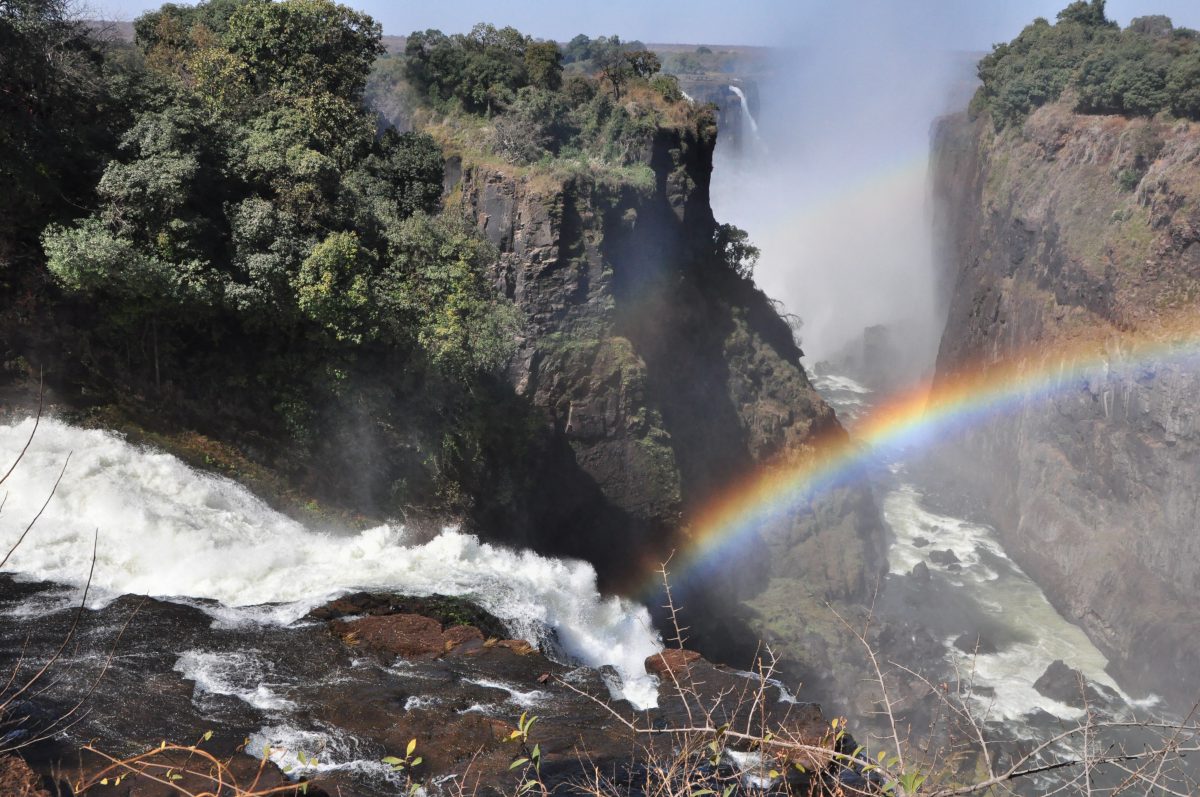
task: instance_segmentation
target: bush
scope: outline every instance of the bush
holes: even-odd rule
[[[745,279],[751,279],[761,251],[749,241],[748,232],[730,224],[720,224],[714,232],[714,248],[720,261],[736,274]]]

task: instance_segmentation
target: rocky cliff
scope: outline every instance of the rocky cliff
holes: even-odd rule
[[[90,423],[154,432],[135,436],[270,491],[284,492],[284,506],[312,497],[348,513],[404,517],[413,525],[457,519],[481,537],[593,562],[606,589],[643,588],[656,563],[686,544],[691,514],[718,490],[754,472],[804,455],[816,436],[843,434],[833,412],[815,392],[800,363],[801,351],[769,299],[716,252],[709,188],[717,129],[709,110],[689,106],[676,125],[657,127],[621,167],[512,166],[447,145],[445,214],[464,214],[499,250],[491,275],[497,290],[512,298],[524,320],[516,355],[503,376],[460,386],[417,362],[372,349],[356,354],[334,396],[295,387],[295,401],[272,404],[274,392],[253,387],[281,377],[280,360],[308,352],[300,340],[284,353],[250,338],[197,339],[162,351],[162,385],[147,358],[99,347],[90,336],[95,314],[80,306],[34,323],[16,302],[1,316],[14,363],[46,366],[53,399],[61,409],[86,407]],[[870,494],[862,489],[838,494],[813,509],[779,520],[768,534],[744,542],[743,555],[697,585],[690,606],[711,621],[709,630],[728,625],[724,603],[758,594],[770,578],[781,577],[822,613],[824,600],[852,600],[868,597],[882,565],[882,531]],[[710,637],[709,655],[721,655],[735,629]],[[279,409],[302,408],[298,430],[279,420]]]
[[[816,436],[842,433],[832,411],[811,386],[790,329],[764,294],[713,255],[715,223],[708,200],[715,130],[704,120],[696,127],[660,129],[641,157],[651,178],[638,183],[609,181],[579,174],[552,178],[484,164],[451,162],[452,204],[460,204],[502,253],[495,280],[523,309],[528,322],[509,378],[515,390],[543,411],[546,427],[565,459],[538,493],[557,497],[552,503],[530,506],[539,519],[531,524],[552,536],[538,547],[583,555],[620,582],[622,576],[647,572],[630,561],[654,562],[685,542],[690,514],[721,488],[753,471],[802,455]],[[874,505],[866,491],[850,491],[781,521],[757,540],[746,540],[743,556],[699,587],[693,602],[725,601],[757,594],[771,578],[786,578],[794,590],[824,600],[855,600],[869,595],[882,562],[882,534]],[[586,475],[587,489],[562,490],[554,481],[579,470]],[[725,634],[709,650],[731,642]]]
[[[946,251],[953,266],[946,275],[949,315],[937,362],[939,378],[960,368],[1016,360],[1029,369],[1053,368],[1065,346],[1095,352],[1104,365],[1057,385],[1050,397],[1024,401],[1019,408],[969,432],[956,445],[952,478],[997,526],[1007,547],[1067,617],[1079,623],[1110,658],[1114,674],[1128,689],[1153,691],[1189,706],[1194,699],[1200,660],[1200,611],[1193,600],[1200,583],[1200,400],[1200,374],[1174,359],[1129,360],[1121,351],[1129,336],[1152,336],[1164,323],[1196,308],[1200,251],[1200,127],[1185,122],[1074,115],[1064,103],[1039,108],[1022,126],[997,134],[988,118],[948,117],[936,128],[934,178]]]

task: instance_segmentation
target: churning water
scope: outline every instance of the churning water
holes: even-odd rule
[[[1157,701],[1137,701],[1124,694],[1106,671],[1108,661],[1080,628],[1059,614],[1036,583],[1005,552],[992,527],[932,511],[902,462],[887,463],[891,478],[882,482],[883,517],[893,535],[889,552],[889,590],[908,591],[920,598],[906,603],[902,611],[915,614],[932,629],[943,634],[946,667],[981,688],[973,691],[980,717],[1018,727],[1040,711],[1068,721],[1082,718],[1083,710],[1044,696],[1032,686],[1054,660],[1061,660],[1091,681],[1113,690],[1127,706],[1140,707]],[[849,424],[853,436],[853,420],[871,407],[871,391],[853,380],[834,374],[817,374],[813,384]],[[927,567],[932,588],[920,587],[914,568]]]
[[[71,457],[60,486],[27,538],[5,568],[23,577],[77,586],[85,583],[92,560],[93,534],[100,532],[93,585],[99,605],[128,592],[175,600],[212,599],[219,604],[198,603],[220,623],[292,623],[334,596],[355,590],[395,591],[416,596],[439,594],[469,597],[506,622],[514,634],[537,642],[549,626],[567,657],[594,667],[610,665],[621,675],[621,694],[637,707],[651,707],[657,700],[657,680],[645,673],[644,660],[662,647],[648,612],[638,604],[598,594],[594,569],[584,562],[560,560],[486,544],[473,536],[448,528],[426,543],[414,540],[402,526],[387,524],[357,532],[317,532],[277,512],[234,481],[195,471],[173,456],[131,445],[114,434],[43,419],[23,460],[3,487],[8,496],[0,516],[0,542],[7,551],[42,506],[66,460]],[[215,691],[250,689],[248,685],[223,683],[218,668],[199,651],[184,655],[180,668],[211,673]],[[19,452],[33,428],[32,420],[0,427],[0,452]],[[251,698],[270,702],[274,695],[254,693]]]

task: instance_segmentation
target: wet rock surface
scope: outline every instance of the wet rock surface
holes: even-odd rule
[[[1034,687],[1040,694],[1074,707],[1080,708],[1109,706],[1118,702],[1118,696],[1110,689],[1100,684],[1096,684],[1086,679],[1081,672],[1070,667],[1061,660],[1055,660],[1034,683]]]
[[[939,477],[998,530],[1007,551],[1042,588],[1060,613],[1079,624],[1111,661],[1111,671],[1128,692],[1160,694],[1185,713],[1194,703],[1200,675],[1200,610],[1193,598],[1200,576],[1200,549],[1195,486],[1200,480],[1200,378],[1190,357],[1185,362],[1167,350],[1130,355],[1128,341],[1169,335],[1173,324],[1195,329],[1194,287],[1200,275],[1196,243],[1198,126],[1112,116],[1078,116],[1064,103],[1051,103],[1035,111],[1023,125],[997,135],[987,118],[947,117],[936,127],[932,176],[947,267],[943,276],[949,314],[937,364],[939,379],[961,369],[1018,361],[1024,373],[1063,373],[1061,378],[995,418],[967,430],[940,458]],[[1074,351],[1095,363],[1083,373],[1061,372]],[[1136,168],[1137,141],[1157,142],[1146,161]],[[1118,184],[1121,173],[1138,179],[1131,191]]]
[[[499,639],[472,625],[442,623],[470,607],[466,602],[436,597],[418,600],[392,595],[354,595],[331,602],[291,626],[262,625],[200,601],[190,605],[126,596],[82,613],[67,655],[54,664],[55,687],[39,696],[24,729],[34,735],[57,730],[56,720],[81,701],[84,706],[65,735],[29,747],[28,758],[35,771],[76,782],[99,773],[105,762],[97,755],[78,752],[89,741],[113,757],[135,755],[166,741],[187,745],[212,732],[201,748],[230,763],[240,778],[253,780],[266,745],[273,752],[262,782],[284,783],[276,764],[313,783],[308,794],[393,795],[403,784],[380,759],[403,754],[412,738],[423,761],[412,773],[423,782],[467,776],[486,793],[515,786],[509,765],[518,752],[508,739],[522,713],[539,716],[533,736],[543,754],[543,776],[550,782],[567,782],[582,776],[580,753],[586,752],[592,765],[615,777],[631,778],[639,742],[617,716],[655,727],[686,724],[689,714],[677,691],[676,682],[711,707],[716,722],[744,721],[760,682],[748,674],[713,665],[688,650],[665,653],[674,677],[660,687],[659,708],[642,713],[609,695],[613,675],[554,661],[523,640]],[[19,583],[0,576],[0,655],[15,660],[24,647],[27,675],[52,655],[76,619],[78,594],[49,583]],[[766,685],[759,707],[773,721],[815,741],[827,727],[816,705],[796,703],[780,686]],[[130,785],[129,795],[158,793],[148,787]],[[426,608],[434,617],[414,613]]]
[[[8,797],[50,797],[49,792],[44,789],[42,779],[34,773],[18,755],[8,755],[0,758],[0,793]]]

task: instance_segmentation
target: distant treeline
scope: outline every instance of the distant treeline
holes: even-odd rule
[[[997,45],[977,66],[982,85],[971,104],[973,113],[989,112],[998,129],[1021,121],[1036,108],[1070,94],[1079,113],[1151,116],[1164,111],[1180,118],[1200,119],[1200,32],[1185,28],[1176,28],[1166,16],[1147,16],[1134,19],[1124,30],[1105,16],[1105,0],[1076,0],[1059,13],[1055,25],[1040,17],[1022,31],[1011,43]]]

